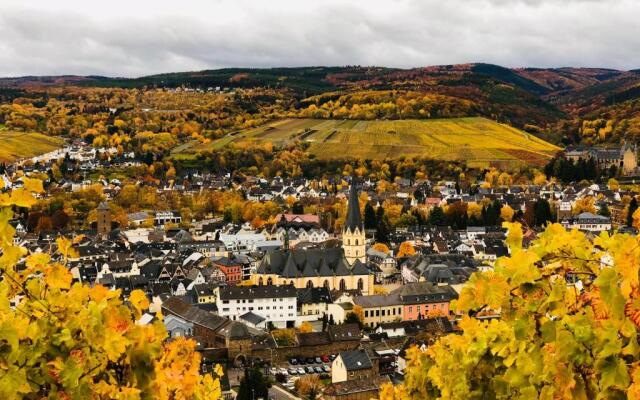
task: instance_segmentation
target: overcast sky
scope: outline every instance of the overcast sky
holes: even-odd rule
[[[371,0],[354,1],[342,0],[112,0],[99,2],[91,0],[0,0],[0,76],[68,74],[97,74],[111,76],[138,76],[163,72],[196,70],[234,66],[252,67],[327,65],[370,65],[408,67],[471,62],[489,62],[511,67],[530,66],[579,66],[630,69],[640,68],[640,0]]]

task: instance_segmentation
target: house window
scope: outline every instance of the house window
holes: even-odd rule
[[[341,279],[339,284],[340,290],[346,290],[346,283],[344,279]]]
[[[306,285],[307,288],[313,288],[314,286],[312,281],[310,280],[309,280]]]
[[[357,287],[359,290],[363,290],[364,286],[364,283],[362,278],[359,278],[357,283]]]

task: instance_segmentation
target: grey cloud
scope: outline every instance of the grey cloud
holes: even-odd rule
[[[234,66],[251,66],[255,67],[352,64],[406,67],[480,61],[512,66],[598,66],[627,69],[640,67],[640,28],[635,19],[640,13],[640,4],[631,0],[430,0],[297,2],[293,1],[214,1],[205,4],[194,0],[184,0],[177,4],[159,1],[157,11],[124,13],[125,7],[112,6],[120,12],[104,12],[85,3],[66,0],[67,8],[45,8],[34,5],[0,5],[0,76],[59,74],[99,74],[113,76],[136,76],[154,73]]]

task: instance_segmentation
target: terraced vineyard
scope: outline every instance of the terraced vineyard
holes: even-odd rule
[[[297,141],[304,141],[310,143],[309,152],[320,158],[351,158],[374,159],[397,158],[401,156],[419,156],[445,160],[466,160],[471,167],[502,166],[516,166],[523,163],[532,164],[545,164],[560,148],[512,127],[483,118],[482,117],[448,119],[375,121],[294,119],[281,120],[256,128],[231,133],[209,144],[209,149],[218,149],[233,143],[263,143],[270,142],[277,146]],[[190,149],[182,147],[181,151],[196,151],[195,147]]]
[[[0,162],[12,162],[18,159],[23,158],[31,157],[49,152],[61,147],[64,142],[60,139],[33,132],[27,133],[8,130],[0,129]]]

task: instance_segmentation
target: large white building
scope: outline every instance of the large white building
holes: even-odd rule
[[[579,230],[593,232],[609,231],[612,227],[610,218],[588,212],[584,212],[572,218],[566,218],[561,221],[561,225],[567,229],[571,229],[575,228]]]
[[[229,286],[218,288],[219,292],[216,303],[219,315],[235,321],[247,322],[256,327],[264,328],[270,322],[277,328],[294,327],[297,315],[297,293],[295,287],[288,285],[284,286],[265,285],[261,286]]]

